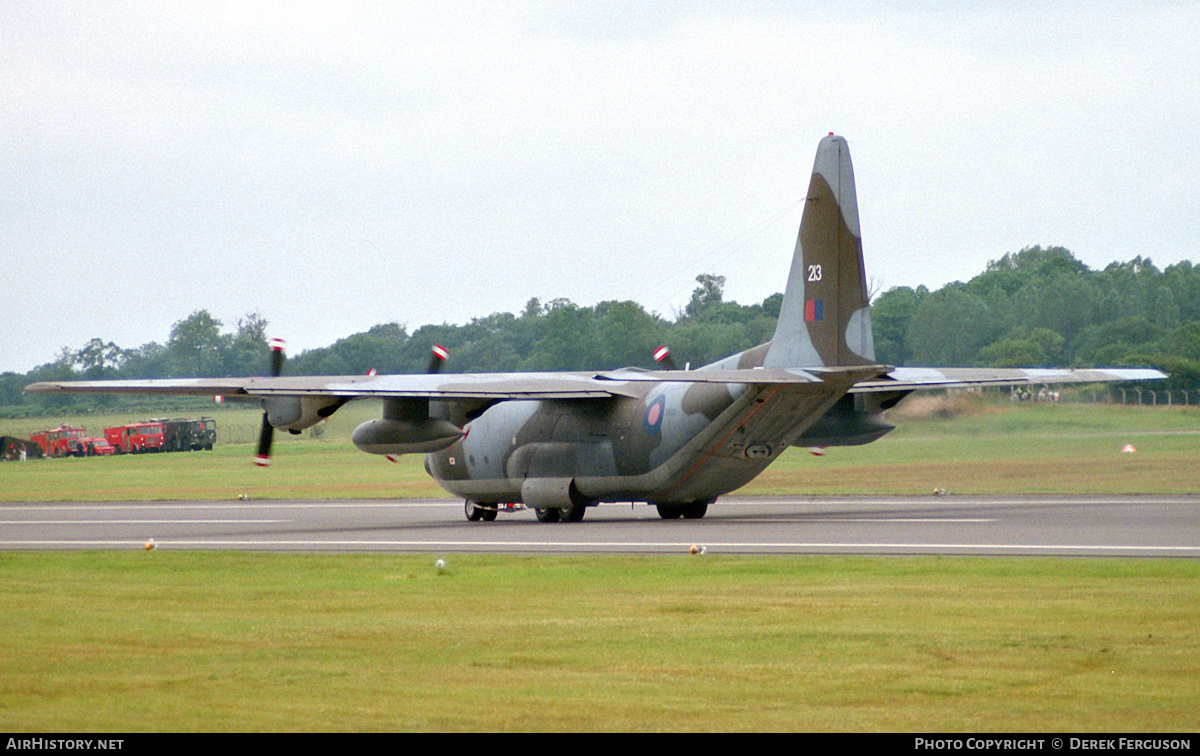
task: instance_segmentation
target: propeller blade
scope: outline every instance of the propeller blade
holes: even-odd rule
[[[255,458],[255,465],[263,467],[270,465],[270,450],[273,439],[273,434],[274,430],[269,421],[268,415],[265,411],[263,415],[257,454]]]
[[[270,373],[271,377],[277,377],[281,374],[284,360],[284,350],[285,342],[281,339],[273,338],[270,343],[271,356],[270,365]]]
[[[270,465],[270,452],[275,428],[270,424],[268,413],[264,410],[257,454],[254,461],[257,466],[264,467]],[[282,371],[284,360],[284,340],[275,338],[270,341],[270,377],[278,377]]]
[[[431,350],[431,356],[426,373],[432,374],[439,373],[449,356],[448,350],[440,345],[434,344]]]
[[[655,361],[660,363],[665,368],[669,370],[676,370],[678,369],[671,355],[669,348],[664,345],[655,350],[653,354]]]

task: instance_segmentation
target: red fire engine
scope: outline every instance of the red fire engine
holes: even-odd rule
[[[104,429],[105,438],[109,444],[115,448],[118,453],[137,453],[162,451],[164,447],[164,433],[161,423],[155,422],[144,422]]]
[[[85,429],[73,427],[63,424],[60,428],[40,431],[31,435],[30,439],[41,446],[44,456],[55,457],[65,456],[71,452],[68,446],[69,439],[81,439],[86,437]]]

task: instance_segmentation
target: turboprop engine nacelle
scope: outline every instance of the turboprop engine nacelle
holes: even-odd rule
[[[276,397],[263,400],[263,406],[266,412],[271,426],[297,434],[326,418],[342,404],[343,400],[336,397]]]
[[[445,420],[426,417],[418,419],[395,419],[386,417],[362,423],[353,431],[352,440],[358,449],[372,454],[403,454],[435,452],[450,446],[464,435],[464,430]]]

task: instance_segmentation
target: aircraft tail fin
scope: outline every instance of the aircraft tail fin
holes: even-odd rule
[[[867,365],[876,363],[863,258],[854,176],[847,144],[844,138],[831,134],[819,143],[792,264],[776,330],[764,359],[764,367],[819,367]]]

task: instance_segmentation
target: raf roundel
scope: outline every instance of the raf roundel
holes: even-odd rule
[[[648,405],[644,418],[644,426],[646,433],[655,435],[658,434],[661,428],[662,421],[664,414],[665,397],[659,396]]]

